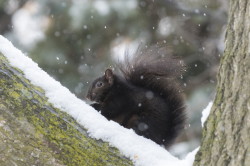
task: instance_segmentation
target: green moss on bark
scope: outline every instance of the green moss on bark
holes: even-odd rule
[[[133,165],[131,161],[124,157],[117,149],[110,147],[108,143],[93,139],[88,136],[86,130],[81,126],[70,116],[54,107],[45,96],[44,91],[40,88],[33,85],[24,77],[21,71],[11,66],[3,55],[0,53],[0,127],[0,152],[1,150],[0,165],[82,165]]]

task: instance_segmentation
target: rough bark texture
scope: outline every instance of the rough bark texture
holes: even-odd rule
[[[250,106],[250,0],[231,0],[230,2],[229,17],[226,36],[226,47],[221,61],[218,78],[217,93],[210,115],[203,130],[203,135],[201,147],[198,153],[197,153],[194,165],[205,166],[209,165],[216,166],[246,166],[250,164]]]
[[[23,75],[21,71],[11,66],[3,55],[0,52],[0,166],[8,166],[47,165],[52,166],[71,165],[85,166],[98,165],[133,165],[131,161],[120,154],[118,150],[99,140],[95,140],[89,137],[85,129],[81,126],[72,118],[70,116],[54,107],[46,98],[42,89],[31,84]]]

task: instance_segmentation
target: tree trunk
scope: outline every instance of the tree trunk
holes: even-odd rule
[[[209,165],[216,166],[246,166],[250,164],[250,84],[250,0],[231,0],[230,2],[229,17],[226,36],[225,40],[226,46],[223,57],[222,56],[219,72],[218,79],[217,92],[212,110],[203,130],[203,135],[201,147],[198,153],[197,153],[194,165],[205,166]]]
[[[120,154],[118,150],[99,140],[95,140],[89,137],[85,129],[81,126],[70,116],[54,107],[47,99],[43,90],[42,89],[31,84],[23,75],[21,71],[11,66],[4,56],[0,52],[0,165],[12,166],[16,165],[20,166],[33,165],[47,165],[51,166],[68,165],[76,165],[80,166],[89,165],[132,165],[131,161]]]

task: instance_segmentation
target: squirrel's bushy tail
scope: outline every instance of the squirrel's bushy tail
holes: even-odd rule
[[[178,83],[177,79],[180,78],[185,69],[183,61],[170,55],[169,51],[165,48],[160,47],[156,45],[157,46],[152,46],[146,49],[139,48],[133,57],[126,55],[123,62],[118,66],[123,74],[125,79],[132,83],[133,85],[147,89],[160,96],[167,104],[169,108],[168,111],[168,124],[166,127],[166,138],[169,142],[168,141],[169,145],[184,127],[185,123],[185,106],[183,96]]]

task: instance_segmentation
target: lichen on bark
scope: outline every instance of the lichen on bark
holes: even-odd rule
[[[40,88],[31,84],[29,80],[27,80],[19,69],[12,67],[4,56],[0,52],[0,165],[83,165],[134,165],[131,161],[122,155],[117,149],[102,141],[93,139],[88,136],[86,129],[78,124],[72,117],[56,108],[49,102],[45,95],[45,91]]]

